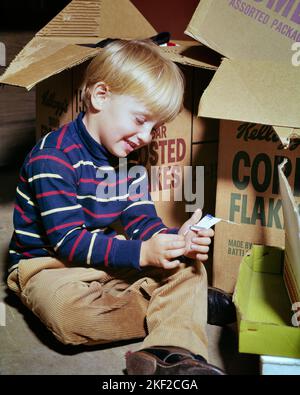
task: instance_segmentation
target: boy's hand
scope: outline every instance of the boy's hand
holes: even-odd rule
[[[214,231],[212,229],[204,230],[193,231],[188,228],[193,225],[197,223],[201,219],[202,215],[202,210],[199,209],[194,213],[190,219],[183,224],[178,233],[180,235],[184,235],[186,244],[186,249],[184,255],[192,259],[197,259],[203,262],[208,259],[209,246],[211,243],[211,239],[214,235]]]
[[[140,267],[151,266],[160,267],[166,269],[172,269],[176,267],[180,264],[180,260],[172,260],[184,254],[186,247],[185,239],[182,235],[164,234],[157,234],[147,241],[143,241],[141,246],[140,261]]]

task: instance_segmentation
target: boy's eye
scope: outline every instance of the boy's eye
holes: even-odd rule
[[[137,124],[142,125],[145,123],[145,119],[141,118],[136,118],[136,122]]]

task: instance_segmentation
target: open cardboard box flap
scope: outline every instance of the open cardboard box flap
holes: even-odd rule
[[[0,83],[24,87],[29,90],[38,83],[64,70],[69,69],[97,55],[101,49],[84,46],[86,44],[95,44],[107,38],[141,39],[151,37],[158,34],[143,16],[129,0],[74,0],[42,29],[36,35],[17,56],[0,78]],[[172,61],[187,65],[211,69],[216,69],[220,61],[218,57],[208,48],[194,41],[180,41],[173,47],[161,47],[161,51]]]
[[[85,47],[77,44],[93,44],[107,38],[134,38],[149,37],[158,33],[155,30],[143,16],[129,0],[74,0],[68,5],[42,29],[34,37],[17,56],[0,78],[0,83],[24,87],[28,90],[41,81],[53,75],[83,62],[96,55],[100,49]]]
[[[290,138],[300,137],[300,114],[299,110],[300,90],[300,67],[292,67],[292,44],[296,41],[300,41],[300,1],[272,1],[262,0],[242,3],[236,0],[217,1],[211,0],[201,0],[185,32],[190,36],[230,59],[223,62],[201,100],[199,115],[208,117],[272,125],[282,141],[284,145],[288,145]]]
[[[299,137],[300,115],[299,109],[300,93],[300,84],[298,83],[300,75],[299,68],[267,61],[251,61],[223,59],[222,63],[208,87],[202,96],[199,107],[199,116],[229,120],[244,121],[269,125],[273,125],[276,131],[285,144],[289,138]]]
[[[45,79],[64,70],[84,62],[98,53],[100,49],[95,49],[67,43],[58,42],[54,40],[40,37],[34,37],[27,45],[17,56],[5,72],[0,78],[0,83],[24,87],[29,90],[38,83]]]
[[[300,40],[300,6],[299,1],[265,0],[243,2],[236,0],[201,0],[185,32],[188,35],[208,46],[223,55],[231,59],[268,60],[287,64],[291,63],[292,52],[291,49],[293,43]]]
[[[300,303],[300,215],[290,186],[284,174],[284,168],[286,163],[286,159],[279,167],[279,183],[283,209],[285,229],[285,244],[284,267],[284,278],[291,302],[294,303]]]
[[[37,34],[37,36],[52,37],[59,37],[63,36],[72,37],[98,37],[99,41],[106,38],[118,38],[122,37],[133,38],[141,38],[141,35],[145,37],[155,35],[156,31],[135,6],[128,0],[74,0],[68,5],[42,29]]]

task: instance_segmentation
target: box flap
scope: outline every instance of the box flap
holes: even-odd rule
[[[284,276],[289,295],[292,303],[300,302],[300,259],[299,261],[300,253],[300,217],[291,188],[283,172],[286,162],[285,160],[279,167],[279,179],[280,191],[282,198],[282,205],[283,209],[285,234],[286,236],[285,241],[285,249]]]
[[[0,78],[0,83],[24,87],[29,90],[36,84],[50,76],[81,63],[97,54],[100,50],[66,43],[58,42],[52,39],[48,39],[40,37],[35,37],[30,42],[18,55],[4,74]]]
[[[156,32],[148,22],[129,0],[74,0],[30,41],[12,62],[0,79],[0,83],[19,86],[29,89],[44,79],[83,62],[97,54],[100,49],[96,49],[75,45],[84,43],[93,44],[107,38],[142,38],[154,36]]]
[[[172,44],[173,43],[177,44],[174,46],[162,46],[161,49],[166,56],[174,62],[176,62],[185,65],[214,70],[219,66],[221,61],[221,57],[213,51],[198,42],[194,41],[184,41],[172,40]]]
[[[300,40],[300,5],[299,1],[291,0],[257,0],[253,1],[227,0],[218,1],[212,0],[201,0],[185,32],[185,33],[225,56],[231,59],[245,59],[268,60],[290,64],[293,53],[291,49],[293,43]]]
[[[135,6],[128,0],[74,0],[67,6],[42,29],[36,34],[39,36],[78,36],[76,37],[93,36],[101,38],[99,39],[112,38],[141,38],[155,35],[156,31]]]
[[[277,132],[282,132],[285,138],[287,134],[286,128],[290,128],[295,129],[300,127],[300,114],[299,110],[300,92],[300,84],[298,83],[300,75],[300,69],[295,67],[265,61],[261,62],[234,60],[224,59],[221,65],[217,71],[212,81],[204,93],[200,102],[199,111],[199,116],[264,124],[282,127],[285,129],[277,128]],[[295,131],[291,130],[287,133],[295,133]]]

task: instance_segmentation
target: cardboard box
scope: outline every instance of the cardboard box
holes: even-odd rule
[[[243,258],[240,268],[238,279],[234,296],[234,300],[237,310],[239,334],[239,351],[243,353],[251,353],[263,355],[269,355],[300,358],[300,334],[299,327],[292,327],[292,314],[289,297],[285,285],[283,277],[283,262],[284,254],[283,250],[275,247],[259,246],[253,246],[251,253]]]
[[[95,0],[88,2],[84,0],[73,0],[67,7],[36,35],[32,41],[24,48],[0,79],[2,83],[22,86],[29,89],[37,84],[37,138],[72,120],[84,109],[81,100],[81,89],[84,72],[90,59],[102,50],[81,45],[92,44],[107,38],[145,38],[153,36],[156,32],[129,0]],[[162,126],[149,146],[142,150],[140,157],[141,162],[151,171],[151,167],[156,166],[160,168],[159,185],[151,187],[152,195],[159,215],[168,226],[180,226],[191,215],[186,209],[186,201],[163,201],[175,195],[174,167],[193,166],[205,166],[208,180],[205,191],[205,202],[204,210],[211,210],[214,204],[216,185],[216,173],[209,169],[216,168],[217,158],[216,152],[218,137],[218,124],[211,120],[203,120],[197,117],[197,108],[201,96],[213,75],[219,60],[216,56],[197,42],[176,41],[177,47],[164,47],[160,50],[173,61],[179,64],[186,78],[186,88],[185,107],[181,114],[171,123]],[[178,188],[182,188],[182,184],[178,183]]]
[[[265,244],[284,247],[284,236],[282,220],[282,210],[278,198],[278,173],[277,166],[286,156],[290,160],[287,172],[297,201],[299,202],[299,131],[295,128],[300,125],[300,115],[294,103],[300,96],[300,85],[295,85],[299,72],[295,67],[259,62],[248,62],[224,60],[201,99],[199,109],[199,115],[222,119],[221,124],[216,214],[222,218],[243,224],[243,228],[237,225],[219,224],[216,229],[214,256],[214,285],[233,292],[239,263],[238,256],[242,256],[252,243]],[[240,185],[232,182],[233,177],[241,179]],[[237,124],[230,120],[247,121]],[[267,71],[267,65],[272,68],[272,72]],[[289,100],[292,91],[294,100]],[[239,165],[239,172],[233,172]],[[239,152],[243,152],[240,157],[236,156]],[[270,80],[279,82],[275,85]]]
[[[279,138],[271,126],[243,122],[221,121],[216,204],[216,216],[236,223],[231,225],[223,221],[216,226],[213,275],[214,285],[232,292],[234,287],[241,260],[251,248],[253,244],[285,247],[285,238],[282,199],[280,195],[279,184],[278,164],[286,157],[288,161],[286,172],[300,210],[300,145],[296,142],[285,149]]]
[[[277,17],[278,24],[289,24],[296,31],[299,27],[298,15],[300,10],[300,2],[270,1],[223,1],[201,0],[186,31],[187,34],[229,58],[225,58],[202,97],[199,106],[198,116],[221,119],[218,171],[216,216],[236,222],[235,226],[222,222],[215,227],[213,284],[230,292],[234,291],[240,260],[254,243],[284,247],[284,235],[282,217],[282,209],[278,192],[278,173],[277,166],[284,157],[288,157],[290,161],[287,171],[297,201],[299,202],[299,139],[300,116],[299,107],[300,93],[299,76],[300,69],[292,65],[292,40],[270,26]],[[268,15],[268,23],[263,23],[259,20],[264,12]]]
[[[288,162],[287,158],[283,163],[278,166],[279,187],[283,208],[283,217],[285,225],[285,250],[280,248],[254,245],[250,252],[244,258],[240,266],[237,283],[233,298],[237,310],[239,333],[239,351],[241,352],[298,358],[300,357],[300,305],[299,301],[300,277],[299,253],[300,249],[300,218],[291,189],[283,170]],[[299,361],[290,361],[274,360],[270,357],[264,357],[262,361],[262,368],[276,374],[279,369],[287,371],[287,374],[294,374],[299,368]]]

